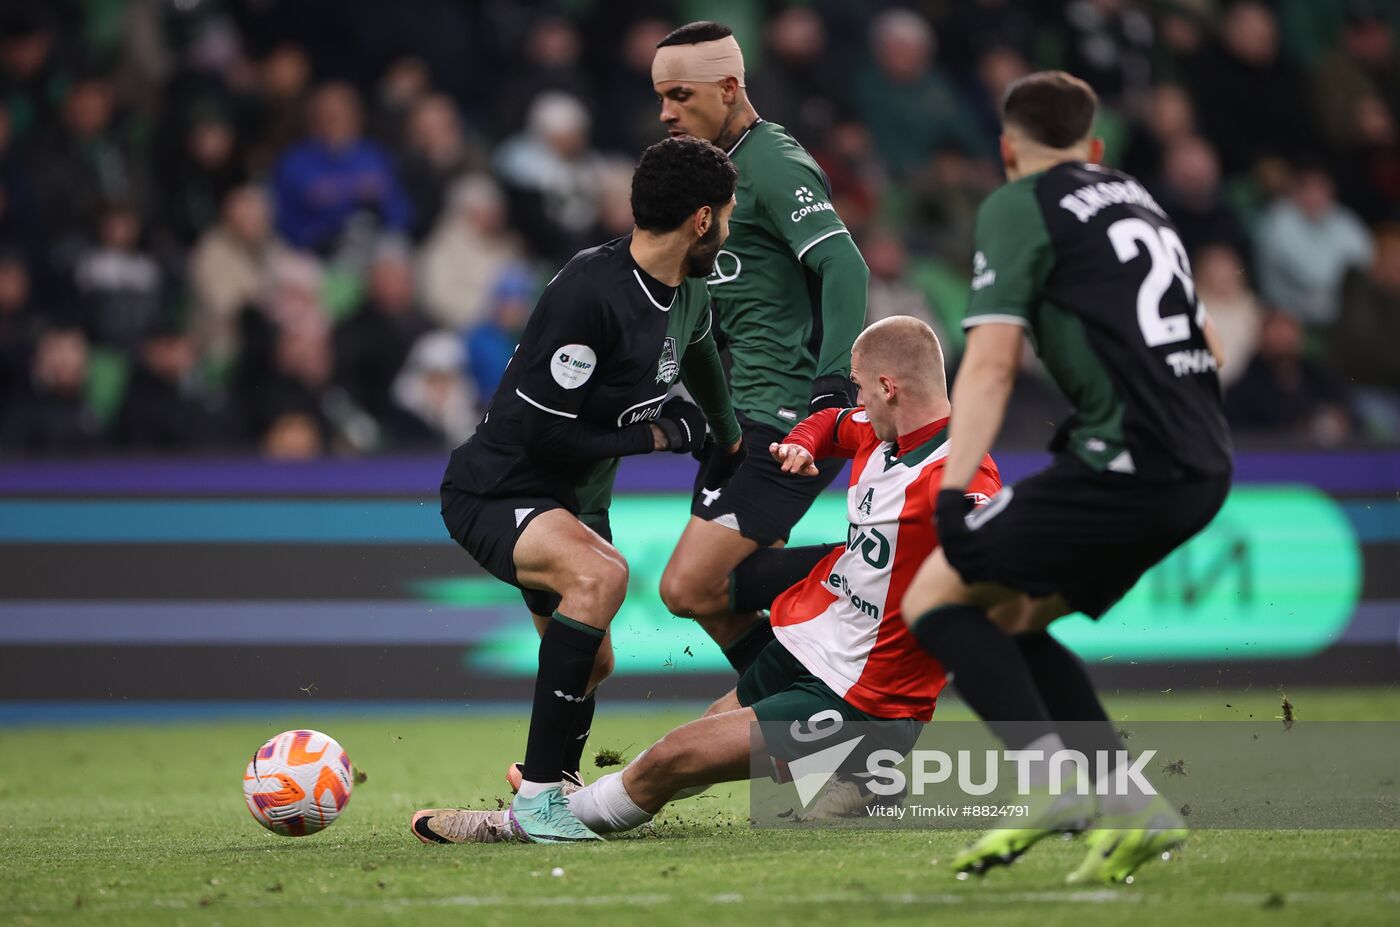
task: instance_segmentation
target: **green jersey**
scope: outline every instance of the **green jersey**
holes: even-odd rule
[[[815,247],[831,237],[850,234],[832,205],[829,182],[819,166],[782,126],[759,120],[727,152],[740,173],[735,205],[727,238],[708,283],[721,336],[731,355],[730,381],[735,410],[785,431],[806,415],[814,378],[833,374],[849,375],[849,351],[863,324],[866,311],[862,292],[858,305],[823,306],[821,280],[802,260]]]
[[[1205,308],[1197,297],[1186,252],[1169,218],[1140,183],[1124,173],[1081,162],[1068,162],[1008,184],[989,196],[978,213],[971,297],[963,327],[1008,322],[1026,327],[1047,370],[1076,409],[1063,425],[1051,449],[1072,453],[1094,469],[1159,478],[1180,474],[1225,474],[1231,471],[1231,456],[1215,362],[1204,337]]]

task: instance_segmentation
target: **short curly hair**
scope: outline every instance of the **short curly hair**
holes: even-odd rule
[[[645,231],[666,232],[676,229],[701,206],[709,206],[717,210],[732,197],[737,186],[738,172],[726,154],[710,142],[690,136],[676,136],[657,142],[644,151],[632,178],[631,203],[635,226]]]

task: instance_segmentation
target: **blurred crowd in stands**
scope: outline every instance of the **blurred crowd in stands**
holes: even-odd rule
[[[1009,82],[1038,67],[1061,67],[1089,80],[1102,96],[1107,161],[1140,177],[1174,218],[1191,255],[1198,289],[1227,343],[1226,405],[1239,442],[1301,447],[1400,441],[1400,3],[1380,0],[922,0],[780,4],[751,0],[575,0],[553,4],[510,0],[1,0],[0,5],[0,455],[244,451],[285,458],[453,446],[473,431],[545,281],[576,251],[630,230],[629,177],[639,151],[662,136],[649,74],[654,45],[676,24],[708,17],[733,25],[748,57],[748,91],[762,117],[786,125],[828,172],[836,205],[871,265],[870,318],[911,314],[932,322],[957,358],[976,206],[999,183],[997,104]],[[1031,447],[1045,443],[1064,405],[1028,353],[1007,439]]]

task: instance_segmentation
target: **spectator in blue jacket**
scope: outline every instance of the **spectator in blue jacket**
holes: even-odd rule
[[[516,348],[532,310],[536,287],[523,265],[514,265],[505,270],[495,284],[491,296],[490,320],[470,330],[465,336],[469,372],[474,381],[479,396],[484,403],[493,396]]]
[[[291,245],[327,254],[337,249],[351,221],[364,221],[374,230],[408,233],[412,217],[412,208],[389,157],[377,144],[362,137],[361,107],[354,90],[347,83],[335,82],[318,87],[309,103],[310,136],[290,149],[277,163],[274,170],[274,192],[277,229]]]

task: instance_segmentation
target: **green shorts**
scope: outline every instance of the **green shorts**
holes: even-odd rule
[[[737,695],[740,704],[753,709],[760,724],[768,752],[774,759],[787,763],[858,735],[865,735],[863,741],[842,766],[842,771],[865,770],[865,757],[876,749],[892,749],[904,756],[912,749],[923,727],[922,722],[912,718],[878,718],[852,706],[808,670],[777,640],[764,649],[738,682]]]

